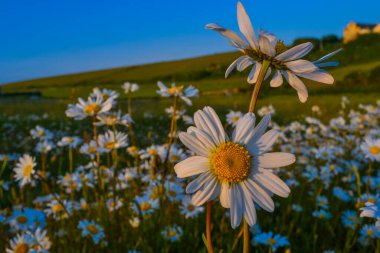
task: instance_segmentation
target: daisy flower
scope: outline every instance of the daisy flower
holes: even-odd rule
[[[109,126],[122,125],[127,126],[133,122],[133,121],[129,114],[122,115],[121,111],[117,111],[119,112],[112,112],[105,114],[98,115],[97,118],[100,121],[96,123],[94,123],[98,126],[105,126],[103,125]]]
[[[377,220],[376,225],[380,232],[380,207],[379,209],[380,203],[375,204],[371,202],[366,202],[365,205],[366,206],[359,209],[361,210],[360,217],[367,217],[374,218]]]
[[[104,113],[109,111],[112,107],[113,105],[113,101],[114,100],[110,99],[105,100],[101,94],[97,94],[95,97],[90,96],[87,101],[83,100],[82,98],[78,98],[78,103],[74,105],[75,104],[70,104],[68,105],[68,109],[66,111],[66,116],[74,118],[76,120],[81,120],[87,117],[92,116],[96,116]]]
[[[32,138],[36,139],[45,140],[50,140],[53,136],[52,132],[38,125],[35,128],[30,131]]]
[[[155,209],[158,208],[159,204],[157,199],[153,200],[152,200],[147,194],[141,197],[137,196],[136,195],[135,200],[139,207],[138,209],[140,210],[143,215],[149,214],[154,212]],[[138,211],[136,208],[135,209],[135,211]]]
[[[331,84],[335,81],[331,75],[321,68],[329,66],[337,66],[338,62],[323,62],[340,51],[340,49],[327,55],[313,62],[301,59],[312,50],[313,45],[309,42],[298,45],[287,50],[282,42],[278,40],[273,34],[261,30],[257,38],[248,15],[242,3],[238,0],[237,7],[237,16],[239,28],[244,37],[242,38],[236,33],[217,24],[213,23],[206,25],[206,28],[219,32],[228,42],[232,46],[241,51],[244,55],[235,60],[227,69],[225,75],[227,77],[235,67],[238,71],[242,71],[252,65],[247,81],[249,83],[256,83],[260,72],[262,68],[267,69],[265,78],[269,77],[272,69],[274,73],[270,82],[271,87],[278,87],[282,85],[284,76],[287,81],[297,92],[301,102],[305,102],[308,96],[308,92],[300,77],[327,84]]]
[[[32,242],[33,238],[28,234],[27,233],[23,233],[18,235],[10,241],[10,248],[6,249],[6,253],[11,253],[30,252],[28,251],[32,249]]]
[[[269,232],[265,233],[265,232],[255,236],[254,239],[257,243],[269,246],[271,247],[273,252],[274,252],[280,247],[289,246],[289,242],[286,237],[282,236],[278,234],[273,234],[273,232]]]
[[[182,236],[183,232],[182,228],[177,225],[173,225],[173,226],[168,227],[163,230],[162,233],[163,237],[171,241],[172,242],[178,241],[181,236]]]
[[[125,83],[121,86],[123,89],[125,93],[126,94],[134,92],[138,90],[139,90],[139,85],[135,83],[125,82],[127,83]]]
[[[361,148],[365,155],[365,157],[372,161],[376,161],[380,162],[380,139],[376,139],[366,138],[364,142],[361,144]]]
[[[109,152],[114,149],[117,149],[128,146],[128,136],[124,133],[116,131],[116,132],[109,130],[103,135],[99,135],[98,139],[99,145],[99,146],[105,150],[105,152]]]
[[[98,150],[97,145],[95,140],[92,140],[88,143],[84,143],[80,148],[80,153],[83,154],[90,156],[90,158],[94,159],[96,155],[97,151]]]
[[[192,105],[192,101],[188,98],[197,97],[198,97],[199,90],[190,85],[184,90],[184,86],[177,86],[173,83],[172,83],[170,88],[166,87],[160,80],[157,84],[159,88],[160,89],[156,92],[163,97],[179,97],[188,105]]]
[[[41,211],[30,208],[25,208],[18,210],[14,210],[11,217],[9,217],[8,221],[10,225],[18,230],[33,230],[38,227],[42,228],[45,226],[46,222],[45,214]]]
[[[222,206],[230,209],[231,227],[236,228],[244,217],[250,226],[254,225],[256,221],[255,203],[267,211],[274,212],[274,203],[270,196],[272,193],[282,197],[288,197],[290,189],[283,181],[268,169],[286,166],[295,162],[295,158],[292,154],[280,152],[268,153],[279,134],[273,129],[265,133],[270,121],[270,115],[266,115],[255,128],[255,117],[253,113],[247,113],[237,124],[231,139],[227,136],[217,115],[211,107],[206,107],[194,114],[195,127],[189,127],[187,133],[183,132],[179,134],[180,141],[196,154],[175,165],[174,169],[179,179],[199,175],[186,187],[186,193],[193,194],[192,201],[194,205],[199,206],[219,196]]]
[[[35,147],[36,152],[41,153],[45,153],[45,154],[52,150],[55,146],[56,145],[52,142],[48,140],[44,140],[37,143],[36,148]]]
[[[14,169],[15,175],[15,180],[20,181],[20,185],[21,187],[31,182],[32,178],[32,176],[35,172],[34,167],[36,166],[35,159],[29,155],[25,154],[19,159],[19,160]]]
[[[234,111],[230,110],[230,112],[226,115],[226,119],[228,123],[229,124],[235,127],[236,127],[238,121],[243,117],[243,113],[239,111]]]
[[[191,200],[191,197],[189,196],[185,196],[182,200],[182,205],[180,206],[181,214],[183,214],[187,220],[189,218],[194,218],[198,216],[198,214],[203,212],[204,210],[204,208],[200,206],[194,206]]]
[[[30,233],[33,239],[33,250],[35,250],[31,252],[40,252],[45,253],[43,252],[48,252],[52,244],[49,238],[46,234],[47,234],[47,231],[39,228],[33,233]]]
[[[68,146],[70,148],[75,148],[82,142],[81,138],[77,137],[62,137],[62,138],[57,144],[58,146],[63,147]]]
[[[100,90],[98,87],[95,87],[90,95],[90,97],[94,97],[95,98],[100,95],[103,99],[103,100],[107,100],[111,99],[113,103],[117,102],[115,100],[119,97],[119,93],[113,90],[107,89]]]
[[[83,220],[79,222],[78,228],[82,230],[82,235],[83,237],[90,236],[93,240],[95,244],[98,244],[100,240],[104,238],[105,236],[102,227],[93,221]]]

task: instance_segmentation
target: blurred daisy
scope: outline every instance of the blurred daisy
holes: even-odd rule
[[[273,232],[263,232],[265,233],[261,233],[254,236],[254,240],[256,243],[265,245],[270,246],[272,251],[274,252],[280,247],[288,246],[290,245],[289,242],[285,236],[282,236],[278,234],[273,234]]]
[[[36,148],[36,152],[41,153],[47,154],[50,151],[55,147],[55,144],[52,142],[48,140],[44,140],[37,143]]]
[[[15,175],[15,180],[20,181],[20,185],[21,187],[32,181],[32,176],[35,172],[34,167],[36,166],[35,159],[32,157],[26,154],[24,154],[19,160],[14,169]]]
[[[98,148],[95,140],[92,140],[88,143],[84,143],[80,148],[80,153],[83,154],[90,156],[93,160],[95,158]]]
[[[93,221],[83,220],[79,222],[78,228],[82,230],[82,235],[83,237],[90,236],[96,245],[97,244],[98,244],[102,238],[103,239],[105,236],[102,227]]]
[[[139,90],[139,85],[135,83],[133,83],[127,82],[123,84],[122,87],[124,91],[126,94],[134,92],[138,90]]]
[[[135,146],[131,146],[127,148],[127,151],[130,155],[134,157],[139,155],[139,149]]]
[[[375,203],[370,202],[366,202],[365,205],[366,206],[359,209],[361,210],[360,217],[367,217],[374,218],[378,221],[376,221],[376,226],[380,232],[380,203],[375,204]]]
[[[160,80],[157,84],[159,88],[160,89],[156,92],[163,97],[179,97],[188,105],[192,105],[192,101],[188,98],[198,97],[199,90],[190,85],[184,90],[184,86],[176,86],[173,82],[170,88],[166,87]]]
[[[78,137],[63,137],[57,144],[58,146],[63,147],[68,146],[70,148],[76,148],[82,141],[82,139]]]
[[[256,221],[255,203],[267,211],[272,212],[274,208],[274,203],[269,194],[273,193],[282,197],[287,197],[290,192],[289,187],[279,178],[268,169],[282,167],[294,163],[295,159],[294,155],[280,152],[274,153],[267,153],[278,137],[278,132],[273,129],[265,133],[270,121],[270,115],[266,115],[255,128],[255,116],[251,113],[246,113],[238,123],[232,135],[232,140],[227,136],[217,115],[210,106],[195,112],[194,119],[196,127],[190,127],[187,132],[180,133],[179,137],[183,144],[196,154],[175,165],[175,172],[179,178],[185,178],[200,175],[187,186],[186,193],[193,194],[192,201],[194,205],[199,206],[219,196],[222,206],[230,209],[231,227],[236,228],[244,217],[250,226],[254,225]]]
[[[239,111],[234,111],[230,110],[230,112],[226,115],[226,119],[228,123],[229,124],[233,126],[234,127],[236,127],[238,121],[243,117],[243,113]]]
[[[41,211],[30,208],[24,208],[22,209],[13,211],[11,216],[8,219],[9,224],[14,228],[18,230],[34,230],[39,227],[42,228],[45,226],[46,222],[45,214]]]
[[[90,96],[87,101],[83,100],[82,98],[78,98],[78,103],[74,105],[75,104],[70,104],[68,105],[68,109],[66,111],[66,116],[74,118],[76,120],[81,120],[87,117],[92,116],[96,116],[109,111],[112,108],[113,104],[113,100],[111,99],[104,100],[103,96],[100,94],[95,95],[97,96],[92,97]]]
[[[366,138],[362,144],[361,145],[361,149],[365,155],[365,157],[372,161],[375,161],[380,162],[380,139],[376,139]]]
[[[178,241],[181,236],[182,236],[183,232],[182,228],[177,225],[173,225],[173,226],[168,227],[163,230],[162,233],[163,237],[171,241],[172,242]]]
[[[308,96],[308,92],[304,84],[299,77],[308,79],[327,84],[331,84],[335,81],[331,75],[321,68],[329,66],[337,66],[338,62],[323,62],[340,51],[340,49],[327,55],[314,62],[301,59],[311,51],[314,46],[309,42],[301,44],[286,50],[285,45],[272,34],[261,30],[257,39],[249,17],[242,3],[238,0],[237,7],[237,16],[239,28],[244,37],[242,38],[236,33],[213,23],[206,25],[206,28],[219,32],[228,41],[230,45],[241,51],[244,55],[235,60],[228,68],[225,75],[227,77],[233,69],[237,68],[238,71],[242,71],[253,64],[247,80],[248,83],[256,83],[260,72],[266,62],[270,63],[266,72],[266,78],[269,77],[272,67],[274,72],[270,82],[271,87],[278,87],[282,85],[283,81],[283,76],[293,88],[297,90],[298,96],[301,102],[305,102]]]
[[[49,140],[53,137],[53,136],[52,132],[42,127],[37,125],[35,128],[30,131],[31,134],[34,139]]]
[[[198,216],[198,214],[203,212],[204,210],[204,208],[200,206],[194,206],[191,200],[191,197],[189,196],[184,196],[186,197],[182,198],[182,204],[180,207],[181,212],[185,217],[186,219],[190,218],[194,218]]]
[[[111,197],[111,198],[107,200],[106,205],[109,211],[112,212],[119,209],[123,206],[122,202],[117,196],[115,199]]]
[[[321,210],[317,210],[313,211],[312,216],[320,219],[329,219],[331,218],[331,214],[327,211],[323,209],[319,209]]]
[[[121,111],[117,111],[119,112],[112,112],[105,114],[98,115],[97,118],[100,121],[96,123],[94,123],[98,126],[109,126],[122,125],[127,126],[133,122],[132,118],[129,115],[129,114],[122,115]]]
[[[364,225],[360,231],[360,235],[364,237],[371,238],[380,238],[380,231],[378,231],[374,225]]]
[[[47,238],[47,231],[39,228],[33,233],[30,233],[33,239],[33,251],[31,252],[35,253],[39,252],[43,253],[48,252],[52,244],[49,238],[48,236]]]
[[[95,87],[90,95],[90,97],[92,97],[97,98],[95,97],[100,96],[104,99],[102,100],[109,100],[115,103],[117,98],[119,97],[119,93],[113,90],[107,89],[100,90],[98,87]]]
[[[105,152],[109,152],[115,149],[120,149],[118,148],[126,147],[128,144],[128,137],[125,133],[116,131],[116,132],[109,130],[103,135],[99,135],[98,139],[99,145],[99,146],[105,150]]]
[[[259,116],[263,117],[264,116],[267,114],[273,114],[271,115],[275,114],[275,110],[273,106],[271,105],[267,106],[264,106],[259,109],[258,110],[257,112]]]
[[[10,248],[6,249],[6,253],[28,253],[31,249],[32,251],[32,242],[33,238],[28,234],[24,233],[18,235],[14,238],[10,240]]]
[[[159,207],[159,204],[157,199],[154,200],[150,199],[148,195],[145,195],[141,197],[137,196],[136,195],[135,200],[138,205],[138,209],[143,215],[153,213],[155,209]],[[137,211],[136,208],[135,211]]]
[[[347,210],[343,212],[342,216],[342,220],[344,227],[352,229],[355,229],[355,227],[358,222],[357,218],[357,214],[356,211]]]

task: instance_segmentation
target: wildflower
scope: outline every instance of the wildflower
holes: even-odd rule
[[[130,222],[130,223],[133,228],[138,228],[140,224],[140,219],[138,217],[134,217],[128,221]]]
[[[116,131],[116,132],[109,130],[103,135],[99,135],[98,139],[99,145],[99,146],[105,150],[105,152],[109,152],[112,150],[117,149],[128,146],[128,136],[124,133]]]
[[[267,153],[279,135],[276,130],[271,130],[264,134],[270,121],[270,115],[266,115],[255,129],[255,115],[248,112],[238,123],[230,140],[225,132],[217,115],[213,109],[208,107],[195,113],[194,118],[196,127],[190,127],[187,133],[180,133],[179,137],[183,144],[197,155],[189,158],[175,165],[175,172],[179,178],[183,178],[200,175],[185,188],[187,193],[193,194],[192,201],[194,205],[199,206],[208,201],[220,196],[220,201],[223,207],[230,208],[231,227],[235,228],[239,225],[243,216],[251,226],[255,224],[256,218],[255,203],[267,211],[272,212],[274,208],[274,203],[268,193],[273,193],[282,197],[287,197],[290,192],[290,188],[267,168],[275,168],[289,165],[295,162],[294,155],[280,152],[274,153]]]
[[[78,228],[82,230],[82,235],[83,237],[90,236],[96,245],[97,244],[98,244],[102,238],[103,239],[105,236],[102,227],[93,221],[83,220],[79,222]]]
[[[63,137],[57,144],[58,146],[63,147],[68,146],[70,148],[75,148],[83,141],[78,137]]]
[[[39,252],[43,253],[48,252],[52,244],[49,238],[46,234],[47,234],[47,231],[39,228],[33,233],[30,233],[30,234],[33,239],[32,243],[33,253],[36,252],[36,253]]]
[[[133,121],[129,114],[122,115],[121,111],[117,111],[119,112],[112,112],[105,114],[98,115],[97,118],[99,121],[95,123],[98,126],[104,126],[104,125],[108,126],[112,126],[121,125],[126,126],[130,125]]]
[[[35,159],[32,157],[26,154],[24,154],[19,160],[14,169],[16,181],[20,181],[20,185],[21,187],[32,181],[32,176],[35,172],[34,167],[36,166]]]
[[[174,225],[169,227],[168,227],[163,230],[162,233],[162,234],[164,237],[172,242],[178,241],[181,236],[182,236],[183,232],[182,228],[176,225]]]
[[[376,226],[380,231],[380,207],[379,209],[380,203],[378,202],[379,203],[366,202],[365,205],[365,207],[360,208],[361,212],[360,217],[368,217],[377,219]]]
[[[38,125],[35,128],[30,131],[32,138],[37,139],[44,140],[48,140],[52,139],[53,135],[52,132]]]
[[[327,211],[323,209],[319,209],[321,210],[317,210],[313,211],[312,215],[314,215],[312,216],[320,219],[329,219],[331,218],[331,214]]]
[[[324,196],[317,196],[317,199],[316,197],[318,207],[325,209],[328,209],[328,199]]]
[[[244,37],[242,38],[234,32],[213,23],[206,25],[206,28],[219,32],[228,41],[230,45],[241,51],[244,55],[235,60],[228,68],[225,73],[226,78],[235,67],[238,71],[242,71],[253,64],[247,80],[248,83],[256,83],[260,72],[262,68],[266,68],[264,64],[269,63],[267,71],[264,69],[266,77],[269,77],[272,67],[275,71],[270,83],[271,87],[278,87],[283,84],[283,75],[288,82],[297,92],[301,102],[305,102],[308,96],[308,92],[300,77],[328,84],[333,84],[334,80],[331,74],[320,68],[330,66],[338,66],[337,62],[323,62],[340,51],[340,49],[327,55],[313,62],[301,59],[312,50],[313,46],[310,42],[301,44],[286,50],[284,44],[280,41],[272,34],[265,31],[260,31],[258,39],[257,39],[249,17],[242,3],[238,0],[237,7],[237,17],[240,30]]]
[[[257,243],[265,245],[270,246],[273,252],[275,252],[278,248],[286,246],[290,245],[289,244],[289,242],[285,236],[282,236],[278,234],[273,234],[273,232],[263,232],[265,233],[258,234],[254,236],[254,239]]]
[[[342,201],[345,202],[349,202],[351,200],[351,196],[345,191],[340,187],[334,187],[333,189],[333,193],[335,197],[336,197]]]
[[[138,90],[139,90],[139,85],[135,83],[133,83],[127,82],[123,84],[122,87],[125,93],[126,94],[134,92]]]
[[[87,117],[92,116],[96,116],[104,113],[109,111],[112,108],[113,104],[113,100],[111,99],[104,100],[103,96],[100,94],[95,95],[97,96],[92,97],[90,96],[87,101],[86,101],[81,98],[78,99],[78,103],[74,105],[75,104],[70,104],[68,105],[68,109],[66,111],[66,116],[74,118],[76,120],[81,120]]]
[[[204,211],[204,208],[200,206],[194,206],[192,202],[191,201],[191,197],[189,196],[185,196],[182,200],[182,205],[180,206],[181,212],[185,217],[186,219],[190,218],[194,218],[198,216],[198,214]]]
[[[19,210],[15,210],[12,212],[12,216],[9,217],[8,221],[10,225],[18,230],[34,230],[39,227],[39,228],[43,228],[45,225],[46,221],[45,214],[41,211],[30,208],[24,208]]]
[[[148,195],[145,195],[141,197],[137,196],[135,198],[136,201],[139,206],[138,205],[138,210],[144,215],[153,213],[156,208],[158,208],[159,204],[157,199],[154,200],[150,199]],[[135,211],[137,211],[136,208]]]
[[[197,89],[190,85],[184,90],[184,86],[176,86],[173,82],[170,88],[166,87],[163,83],[159,81],[157,84],[159,88],[160,89],[156,92],[163,97],[178,97],[182,99],[187,105],[192,105],[192,101],[188,98],[197,97],[199,92],[198,89]]]
[[[380,238],[380,233],[376,228],[374,225],[364,225],[360,231],[360,235],[364,237],[371,238]]]
[[[98,148],[95,140],[91,140],[90,143],[85,143],[81,146],[80,151],[81,154],[83,154],[87,155],[91,157],[91,159],[94,159],[96,154],[98,150]]]
[[[354,211],[347,210],[345,211],[344,211],[342,216],[342,220],[344,227],[352,229],[355,229],[355,227],[358,222],[357,217],[356,218],[357,213]]]
[[[367,158],[372,161],[376,161],[380,162],[380,139],[376,139],[366,138],[362,144],[361,145],[361,149],[364,153],[366,158]]]
[[[111,197],[111,198],[107,200],[106,205],[110,212],[112,212],[121,208],[123,205],[121,201],[117,196],[116,199],[115,199]]]
[[[127,148],[127,151],[130,155],[134,157],[139,155],[139,149],[135,146],[131,146]]]
[[[231,126],[236,127],[238,121],[243,117],[243,113],[239,111],[234,111],[230,110],[230,111],[226,116],[228,124],[233,125]]]
[[[27,233],[23,233],[18,235],[10,241],[10,248],[5,250],[8,253],[19,253],[30,252],[28,251],[32,249],[32,242],[33,238],[28,234]]]
[[[44,140],[38,143],[37,144],[36,148],[36,152],[41,153],[47,154],[49,152],[55,147],[54,143],[48,140]]]
[[[264,106],[260,108],[257,112],[258,115],[262,117],[266,115],[267,114],[273,114],[271,115],[275,114],[275,110],[273,106],[271,105],[267,106]]]
[[[100,96],[104,99],[102,100],[109,100],[113,102],[111,103],[115,103],[115,100],[119,97],[119,93],[113,90],[107,89],[100,90],[97,86],[96,89],[95,87],[90,95],[90,97],[94,97],[95,98],[99,96]]]

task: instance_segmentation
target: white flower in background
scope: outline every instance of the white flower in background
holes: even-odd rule
[[[157,84],[159,88],[160,89],[156,92],[163,97],[172,97],[176,96],[181,98],[187,105],[192,105],[192,101],[188,98],[197,97],[198,97],[199,93],[199,90],[190,85],[185,89],[184,90],[184,86],[177,86],[173,83],[172,83],[170,88],[166,87],[160,80]]]
[[[342,96],[341,101],[341,106],[344,110],[349,103],[350,105],[350,100],[345,96]]]
[[[116,131],[116,133],[113,131],[109,130],[103,135],[99,135],[98,140],[99,146],[105,150],[105,152],[109,152],[113,150],[113,149],[117,149],[128,146],[128,138],[127,134],[120,132]]]
[[[273,106],[271,105],[267,106],[264,106],[262,107],[257,111],[258,115],[262,117],[267,114],[271,114],[271,115],[275,114],[275,110]]]
[[[30,252],[28,251],[32,250],[32,240],[33,238],[28,234],[24,233],[18,235],[14,238],[10,240],[10,248],[7,248],[6,251],[8,253],[17,253]]]
[[[100,90],[98,87],[95,87],[90,95],[90,97],[91,97],[95,98],[100,95],[103,99],[105,101],[109,99],[112,100],[113,103],[116,103],[116,99],[119,97],[119,93],[113,90],[107,89]]]
[[[127,82],[123,84],[122,87],[124,91],[126,94],[134,92],[138,90],[139,90],[139,85],[135,83],[133,83]]]
[[[278,40],[273,34],[261,30],[257,39],[249,17],[242,3],[238,0],[237,7],[237,15],[239,28],[244,37],[242,38],[236,33],[213,23],[206,25],[206,28],[219,32],[228,41],[230,45],[241,51],[244,55],[240,57],[231,64],[226,71],[225,76],[227,77],[235,67],[238,71],[242,71],[252,65],[247,81],[250,84],[256,83],[264,61],[269,62],[269,66],[265,78],[269,78],[272,68],[274,73],[270,82],[270,87],[278,87],[282,85],[284,76],[287,81],[297,92],[301,102],[305,102],[308,96],[308,92],[300,77],[327,84],[331,84],[335,81],[331,75],[321,68],[329,66],[337,66],[338,62],[323,62],[340,51],[340,49],[325,56],[313,62],[301,59],[312,50],[313,45],[309,42],[298,45],[287,50],[282,42]]]
[[[139,149],[135,146],[131,146],[127,148],[127,151],[130,155],[134,157],[139,155]]]
[[[111,198],[107,200],[106,204],[109,211],[112,212],[119,209],[123,206],[123,204],[120,199],[121,198],[116,197],[115,200],[112,196]]]
[[[316,115],[321,115],[322,113],[322,112],[319,106],[317,105],[313,105],[311,109],[313,113],[318,114]]]
[[[372,161],[376,161],[380,162],[380,139],[376,139],[366,138],[364,142],[361,144],[361,148],[366,158],[370,159]]]
[[[96,157],[95,156],[98,150],[97,145],[95,140],[93,140],[89,142],[91,143],[85,143],[81,146],[80,151],[80,153],[90,156],[92,159]]]
[[[45,154],[52,150],[55,146],[56,145],[52,142],[48,140],[43,140],[45,141],[39,141],[41,142],[37,143],[36,150],[36,152],[41,153],[45,153]]]
[[[185,217],[186,219],[190,218],[194,218],[198,216],[198,214],[203,212],[204,211],[204,207],[200,206],[194,206],[191,200],[191,197],[189,196],[184,196],[186,197],[182,198],[182,205],[180,206],[181,212]]]
[[[133,217],[133,218],[129,220],[129,222],[133,228],[138,228],[140,225],[140,219],[137,217]]]
[[[191,116],[185,115],[184,116],[183,114],[182,119],[185,123],[185,124],[189,125],[193,125],[194,123],[194,122]]]
[[[36,139],[45,140],[50,140],[53,136],[52,132],[38,125],[35,128],[30,131],[32,138]]]
[[[78,99],[78,103],[74,105],[75,104],[70,104],[68,105],[68,109],[66,111],[66,116],[74,118],[76,120],[81,120],[87,117],[92,116],[96,116],[107,112],[112,108],[113,104],[113,100],[111,99],[104,100],[101,94],[97,94],[96,97],[94,97],[90,96],[87,101],[86,101],[81,98]]]
[[[265,133],[270,121],[270,115],[266,115],[255,128],[255,117],[253,113],[247,113],[237,124],[231,139],[227,135],[215,111],[209,106],[196,112],[194,116],[195,127],[189,127],[187,133],[183,132],[179,135],[181,142],[196,154],[175,165],[175,172],[179,178],[198,176],[186,187],[187,194],[193,194],[192,201],[194,205],[199,206],[219,196],[222,207],[230,208],[231,227],[236,228],[244,217],[249,225],[253,226],[256,222],[255,203],[265,210],[270,212],[274,211],[274,203],[270,196],[272,193],[282,197],[288,197],[290,190],[286,184],[268,169],[286,166],[295,162],[295,158],[292,154],[280,152],[268,153],[278,136],[278,132],[272,129]]]
[[[243,117],[243,113],[239,111],[234,111],[230,110],[230,112],[226,115],[226,119],[228,123],[229,124],[235,127],[239,120]]]
[[[377,220],[376,225],[380,233],[380,207],[379,209],[380,203],[378,203],[366,202],[365,205],[366,206],[359,209],[361,210],[360,217],[367,217],[374,218]]]
[[[47,230],[42,230],[41,228],[37,228],[37,230],[33,233],[29,232],[30,235],[33,239],[33,251],[31,252],[48,252],[52,244],[49,238],[48,236],[47,238]]]
[[[186,113],[186,110],[184,109],[180,110],[176,109],[175,113],[175,117],[177,120],[181,117]],[[173,113],[174,107],[172,106],[168,107],[170,108],[165,108],[165,111],[169,117],[171,117]]]
[[[32,157],[26,154],[24,154],[19,160],[14,169],[15,175],[15,180],[20,181],[20,185],[21,187],[31,182],[31,178],[32,176],[35,172],[34,167],[36,166],[35,159]]]
[[[98,126],[105,126],[103,125],[109,126],[122,125],[127,126],[132,123],[133,123],[133,121],[129,114],[122,115],[121,111],[117,111],[119,112],[112,112],[105,114],[98,115],[97,118],[100,121],[95,123]]]
[[[67,146],[71,148],[76,148],[82,141],[82,139],[78,137],[62,137],[62,139],[56,144],[60,147],[64,147]]]

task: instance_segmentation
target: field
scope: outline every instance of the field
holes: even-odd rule
[[[224,71],[239,53],[228,53],[172,62],[167,62],[46,78],[3,85],[0,105],[0,252],[20,253],[33,252],[242,252],[247,252],[246,243],[250,246],[250,252],[380,252],[379,206],[380,118],[380,59],[375,53],[379,43],[368,44],[368,40],[377,42],[379,37],[364,37],[345,46],[345,50],[336,57],[342,63],[340,67],[327,69],[336,78],[333,86],[305,80],[309,93],[307,103],[300,103],[296,91],[285,82],[280,88],[270,88],[268,81],[264,81],[255,111],[256,124],[251,114],[246,114],[254,85],[247,84],[247,72],[233,74],[225,80]],[[308,58],[315,59],[342,46],[334,43],[312,52]],[[139,83],[139,90],[133,91],[120,86],[127,81]],[[156,87],[159,79],[166,83],[174,82],[178,85],[171,89]],[[200,110],[206,106],[214,108],[221,121],[217,120],[211,109]],[[241,196],[230,190],[239,184]],[[185,162],[191,159],[207,159],[206,162]],[[85,99],[84,105],[77,105],[78,98]],[[226,140],[221,128],[232,138]],[[32,97],[29,92],[36,92],[42,96]],[[223,187],[229,188],[226,198]],[[246,136],[238,141],[238,136]]]

